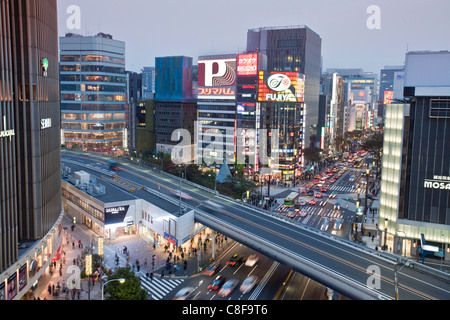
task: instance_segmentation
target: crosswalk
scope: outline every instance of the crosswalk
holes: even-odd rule
[[[153,300],[160,300],[164,298],[167,294],[183,283],[184,279],[180,278],[162,278],[159,276],[154,276],[152,280],[144,276],[140,277],[141,282],[141,286],[148,291],[151,296]]]
[[[358,190],[359,189],[352,186],[346,186],[334,185],[330,187],[329,190],[334,191],[336,191],[348,193],[357,193]],[[366,191],[367,190],[363,187],[364,188],[360,188],[360,194],[364,194]]]
[[[307,211],[307,217],[313,215],[318,215],[334,219],[342,218],[342,214],[340,210],[336,210],[319,206],[318,207],[316,203],[316,206],[303,206],[302,209]],[[288,212],[288,208],[285,208],[284,205],[279,205],[276,211],[285,214]],[[320,202],[317,203],[320,204]]]

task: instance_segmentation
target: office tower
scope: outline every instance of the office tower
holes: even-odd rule
[[[114,40],[111,35],[100,33],[95,36],[82,36],[69,33],[64,37],[60,37],[60,73],[62,142],[68,147],[77,147],[97,152],[104,152],[120,154],[127,145],[126,112],[126,95],[127,89],[125,69],[125,42]]]
[[[198,133],[197,144],[197,161],[199,165],[204,165],[214,168],[219,168],[225,158],[228,165],[233,165],[235,160],[236,104],[236,54],[223,54],[225,55],[203,56],[198,57],[198,69],[197,73],[198,89],[198,99],[197,104],[198,110],[197,129]]]
[[[144,67],[142,70],[142,100],[148,100],[153,99],[156,88],[155,90],[155,67]]]
[[[0,271],[0,300],[18,300],[34,285],[60,249],[62,210],[61,206],[60,151],[60,125],[58,51],[57,18],[57,0],[21,1],[2,0],[0,7],[0,136]]]
[[[138,112],[137,107],[137,101],[142,100],[142,75],[135,72],[126,71],[127,79],[127,103],[126,112],[127,134],[128,135],[127,146],[130,151],[136,150],[136,132]],[[139,112],[143,112],[140,109]]]
[[[247,37],[247,52],[257,52],[267,55],[267,71],[293,72],[300,73],[305,75],[305,95],[304,99],[305,125],[305,147],[318,146],[317,131],[318,113],[321,69],[321,39],[319,35],[306,26],[294,26],[290,27],[267,27],[248,30]]]
[[[155,120],[155,100],[146,100],[144,101],[137,101],[136,108],[136,148],[137,152],[146,156],[146,157],[150,157],[156,154],[156,143]]]
[[[194,135],[194,125],[197,118],[197,104],[192,93],[192,58],[184,56],[170,56],[168,57],[159,57],[155,58],[156,77],[155,108],[156,148],[156,153],[161,153],[171,154],[173,147],[177,145],[181,142],[186,146],[193,147]],[[190,141],[184,141],[181,136],[184,128],[190,135]],[[190,150],[191,157],[195,151]],[[174,133],[174,139],[171,138]]]
[[[384,112],[383,108],[385,104],[392,103],[394,96],[394,85],[399,73],[404,72],[404,66],[385,66],[380,72],[380,83],[378,99],[379,100],[378,105],[378,110],[376,116],[382,118]],[[397,100],[399,96],[400,90],[397,90]]]
[[[450,151],[446,146],[450,138],[450,79],[447,74],[450,67],[450,51],[433,52],[407,52],[406,57],[404,98],[408,103],[386,104],[381,190],[379,230],[383,233],[383,245],[390,247],[397,253],[415,256],[420,245],[421,234],[424,234],[426,241],[439,247],[441,251],[436,253],[437,258],[449,259],[448,248],[450,241],[450,169],[449,165]]]
[[[330,73],[323,73],[321,77],[321,92],[327,96],[326,124],[325,128],[326,134],[326,138],[325,145],[329,145],[328,156],[336,156],[336,152],[340,152],[340,146],[336,144],[336,138],[340,137],[339,141],[341,141],[344,134],[344,112],[345,108],[346,84],[345,79],[336,72]]]
[[[380,79],[379,96],[378,96],[380,100],[384,99],[385,95],[385,91],[390,93],[394,91],[394,87],[395,73],[398,72],[403,72],[404,70],[404,66],[385,66],[380,72]]]

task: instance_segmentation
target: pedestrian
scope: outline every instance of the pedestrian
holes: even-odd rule
[[[161,273],[161,278],[165,277],[164,276],[164,270],[162,270]]]
[[[72,244],[73,250],[75,245],[75,244],[73,240]]]
[[[51,290],[52,290],[51,284],[49,284],[47,289],[49,294],[51,294]]]
[[[93,277],[92,280],[92,285],[94,288],[95,282],[95,277]]]

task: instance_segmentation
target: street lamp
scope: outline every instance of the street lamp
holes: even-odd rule
[[[394,270],[395,288],[395,300],[398,300],[398,295],[399,297],[398,290],[398,274],[403,267],[408,266],[410,265],[409,261],[406,259],[405,263],[398,263],[394,265]],[[397,267],[402,266],[399,268]]]
[[[107,283],[115,281],[119,281],[120,283],[124,283],[125,281],[125,279],[124,278],[120,278],[118,279],[113,279],[105,282],[102,286],[102,300],[104,300],[104,287]]]

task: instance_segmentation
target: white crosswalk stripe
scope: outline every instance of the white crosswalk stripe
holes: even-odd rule
[[[154,276],[152,280],[148,279],[145,277],[141,277],[141,286],[149,292],[154,300],[160,300],[171,291],[180,285],[185,279],[171,278],[162,278],[158,276]]]

